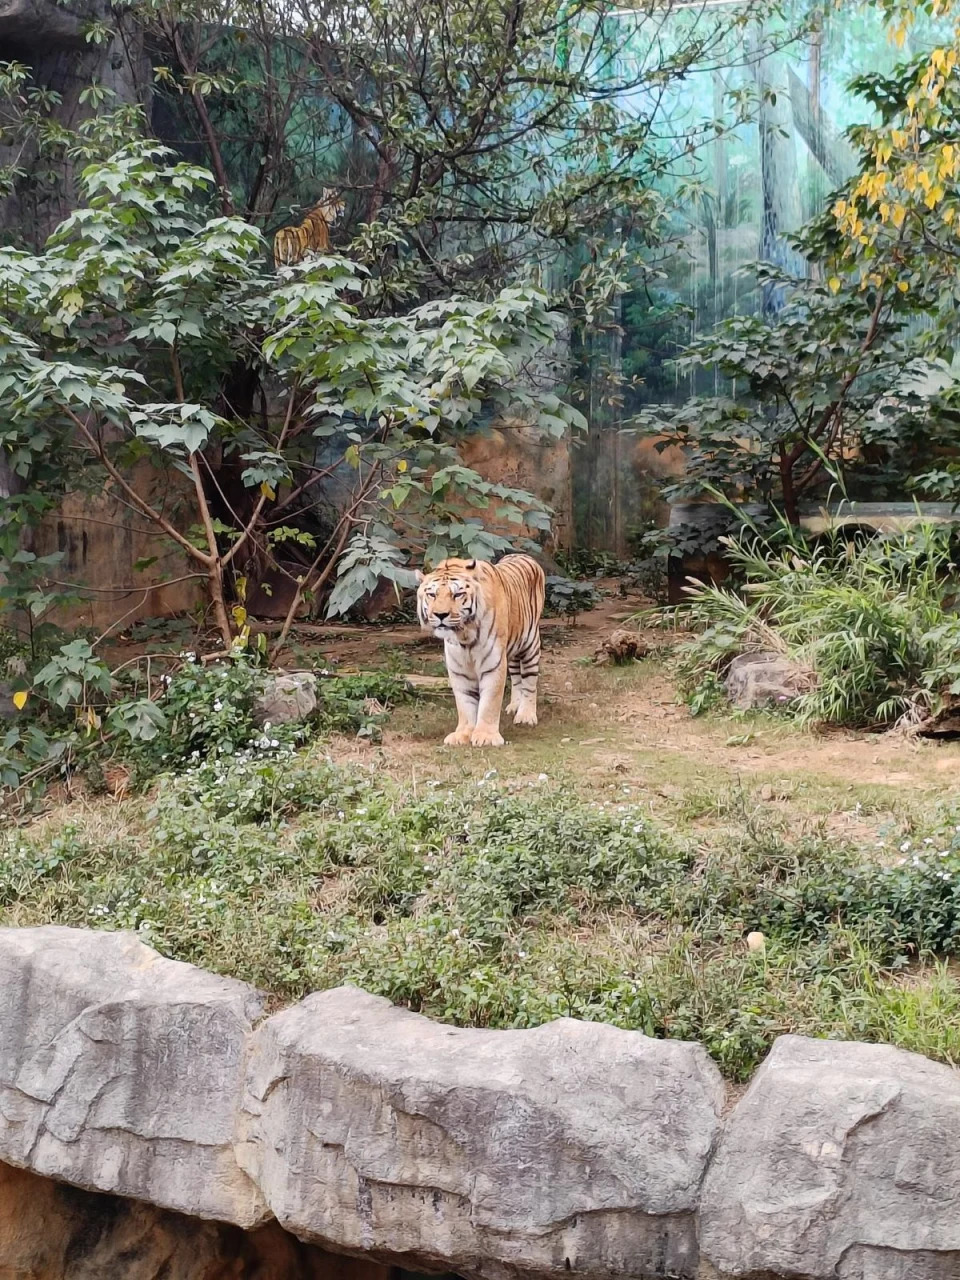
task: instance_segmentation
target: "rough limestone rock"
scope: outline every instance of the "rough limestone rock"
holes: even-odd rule
[[[280,725],[302,721],[315,711],[317,704],[317,679],[310,671],[285,674],[269,676],[255,705],[254,712],[255,720],[262,725]]]
[[[267,1020],[254,1035],[246,1097],[247,1129],[239,1156],[283,1226],[305,1240],[423,1267],[498,1277],[574,1272],[583,1277],[691,1277],[697,1272],[695,1215],[704,1168],[716,1136],[724,1092],[719,1073],[700,1045],[655,1040],[600,1024],[563,1020],[529,1031],[485,1031],[441,1026],[353,988],[316,994]]]
[[[760,652],[738,655],[729,666],[725,682],[726,693],[731,703],[738,708],[747,710],[791,702],[808,687],[808,680],[801,668],[789,659],[775,652]]]
[[[200,1217],[220,1218],[248,1228],[267,1217],[260,1194],[235,1161],[234,1140],[246,1038],[263,1009],[258,993],[244,984],[160,957],[134,935],[49,927],[30,929],[0,928],[0,1159],[93,1190],[116,1192]]]
[[[296,1240],[273,1222],[249,1232],[232,1225],[196,1219],[133,1200],[85,1191],[0,1164],[0,1280],[392,1280],[388,1268],[373,1263],[334,1255]]]
[[[819,1041],[789,1036],[779,1039],[727,1123],[704,1184],[701,1213],[701,1247],[704,1257],[725,1274],[803,1277],[809,1280],[954,1280],[960,1275],[960,1072],[889,1046]]]

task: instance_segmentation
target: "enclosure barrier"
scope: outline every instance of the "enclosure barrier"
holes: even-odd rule
[[[134,935],[50,927],[0,930],[0,1162],[66,1183],[250,1230],[274,1219],[297,1239],[368,1261],[483,1278],[559,1276],[702,1279],[731,1276],[859,1280],[955,1280],[960,1273],[960,1073],[893,1047],[781,1037],[743,1095],[735,1099],[702,1046],[566,1019],[531,1030],[489,1031],[442,1026],[351,987],[326,991],[267,1017],[262,994],[240,982],[162,958]]]

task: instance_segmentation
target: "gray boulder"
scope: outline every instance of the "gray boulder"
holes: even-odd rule
[[[701,1212],[701,1247],[704,1257],[726,1275],[753,1277],[758,1273],[821,1280],[955,1280],[960,1274],[960,1073],[895,1047],[811,1040],[789,1035],[779,1039],[728,1121],[704,1183]]]
[[[575,1272],[582,1276],[691,1277],[697,1269],[695,1214],[705,1165],[716,1137],[724,1093],[720,1075],[702,1047],[566,1019],[529,1031],[486,1031],[445,1027],[352,988],[317,994],[269,1019],[255,1033],[245,1100],[246,1130],[238,1155],[282,1225],[303,1239],[417,1266],[495,1277]]]
[[[254,707],[254,718],[259,725],[281,725],[303,721],[315,711],[317,704],[317,679],[311,672],[298,672],[268,676]]]
[[[235,1123],[242,1085],[243,1053],[248,1032],[263,1010],[259,995],[250,987],[159,956],[135,935],[49,927],[28,929],[0,928],[0,1160],[94,1190],[115,1192],[197,1216],[252,1226],[267,1217],[259,1192],[237,1165],[234,1153]]]
[[[729,666],[725,680],[725,688],[729,701],[738,708],[746,710],[791,702],[809,686],[809,677],[797,664],[780,654],[773,652],[739,654]]]

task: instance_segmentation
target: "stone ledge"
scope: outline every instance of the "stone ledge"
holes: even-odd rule
[[[575,1273],[593,1280],[725,1280],[958,1280],[960,1276],[960,1075],[952,1069],[890,1047],[782,1037],[725,1120],[723,1081],[702,1047],[566,1019],[529,1031],[486,1031],[442,1026],[350,987],[317,994],[269,1018],[253,988],[158,956],[135,936],[50,927],[0,930],[0,1160],[64,1182],[248,1229],[274,1219],[299,1239],[370,1260],[499,1280]]]

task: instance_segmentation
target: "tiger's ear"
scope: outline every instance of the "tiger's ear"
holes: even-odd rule
[[[414,571],[415,580],[418,585],[423,582],[424,578],[424,574],[418,569]]]
[[[467,562],[465,566],[467,570],[474,570],[477,565],[476,559],[472,559]]]

